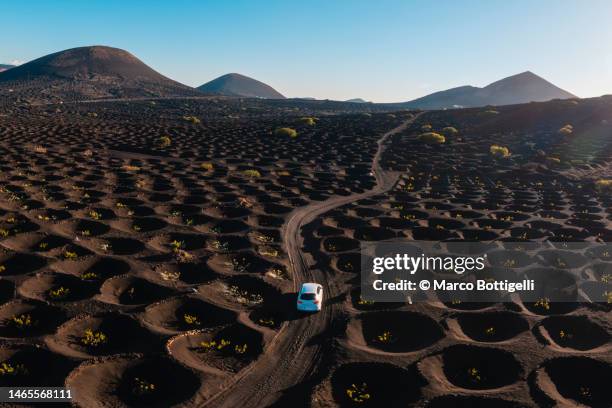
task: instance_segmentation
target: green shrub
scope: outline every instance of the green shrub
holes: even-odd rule
[[[495,157],[506,158],[510,156],[510,152],[508,148],[504,146],[494,145],[493,144],[490,148],[490,153]]]
[[[261,177],[261,174],[258,170],[254,169],[247,169],[242,172],[243,174],[244,175],[250,178],[257,178]]]
[[[49,297],[54,300],[62,300],[68,297],[70,293],[70,288],[60,287],[56,289],[50,289],[48,293]]]
[[[37,325],[37,321],[33,319],[31,315],[26,313],[27,314],[15,315],[9,319],[8,324],[18,329],[23,330]]]
[[[603,191],[612,191],[612,179],[600,179],[596,181],[595,182],[595,186],[598,190]]]
[[[558,132],[559,134],[564,135],[569,135],[573,133],[573,126],[570,124],[566,124],[566,125],[559,129]]]
[[[298,134],[296,130],[288,127],[284,127],[280,128],[277,128],[274,133],[277,136],[287,136],[292,138],[296,138]]]
[[[196,315],[184,314],[183,319],[186,324],[194,326],[198,326],[202,324],[201,323]]]
[[[201,122],[201,121],[198,117],[192,116],[183,116],[183,119],[187,121],[192,123],[193,124],[200,124]]]
[[[156,386],[152,383],[145,379],[142,379],[135,376],[134,381],[134,385],[132,389],[133,394],[140,396],[144,396],[152,394],[156,391]]]
[[[303,117],[299,119],[299,122],[307,125],[311,126],[315,125],[318,118],[312,117]]]
[[[10,362],[6,361],[0,364],[0,376],[14,376],[25,375],[30,374],[26,367],[22,364],[18,364],[14,365]]]
[[[91,347],[98,347],[103,345],[107,343],[108,339],[107,335],[100,331],[95,331],[95,332],[91,329],[86,329],[81,339],[81,343],[86,346]]]
[[[447,126],[449,127],[444,127],[441,132],[447,135],[453,135],[459,133],[459,132],[455,127]]]
[[[432,132],[427,132],[420,135],[419,135],[418,139],[424,143],[433,145],[436,144],[444,144],[446,140],[446,138],[438,133]]]
[[[158,145],[161,147],[167,147],[171,145],[172,141],[170,137],[168,136],[163,136],[158,139]]]

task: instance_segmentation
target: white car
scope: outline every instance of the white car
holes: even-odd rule
[[[323,296],[323,292],[322,285],[315,283],[303,283],[297,297],[297,309],[300,311],[320,311],[322,306]]]

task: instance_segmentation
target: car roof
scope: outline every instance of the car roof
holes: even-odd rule
[[[304,293],[304,292],[308,293],[312,292],[316,292],[318,287],[321,287],[321,285],[317,283],[303,283],[301,288],[300,292]]]

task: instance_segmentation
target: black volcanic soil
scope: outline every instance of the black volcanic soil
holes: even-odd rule
[[[196,101],[191,99],[84,103],[33,106],[25,102],[3,105],[0,121],[0,148],[6,160],[0,169],[0,341],[7,349],[19,351],[14,359],[8,351],[1,361],[19,372],[5,382],[30,385],[30,377],[47,384],[72,386],[80,394],[75,403],[80,406],[101,406],[108,402],[120,406],[159,406],[199,404],[218,393],[224,383],[241,374],[265,355],[268,342],[295,318],[292,273],[280,232],[291,211],[310,202],[367,190],[375,183],[368,169],[378,136],[404,120],[387,114],[322,115],[314,127],[299,120],[319,109],[316,104],[303,107],[283,106],[234,99],[210,98]],[[121,75],[153,78],[133,57],[111,50],[98,49],[51,57],[20,69],[24,74],[54,75],[54,81],[101,75],[118,63],[131,65]],[[277,126],[294,126],[300,135],[294,139],[271,134]],[[39,353],[41,361],[54,362],[46,373],[28,356]],[[86,67],[70,61],[86,56],[98,62]],[[201,345],[202,341],[218,345],[207,351]]]
[[[380,161],[384,180],[398,179],[391,189],[353,198],[378,186],[370,168],[381,136],[409,118],[409,112],[338,114],[344,107],[331,102],[267,101],[210,97],[200,100],[107,101],[33,106],[23,100],[0,102],[0,147],[5,161],[0,166],[0,362],[19,368],[15,377],[0,377],[4,384],[65,384],[76,389],[76,406],[232,406],[232,395],[247,406],[262,406],[259,396],[278,406],[441,406],[526,407],[564,405],[610,406],[610,394],[601,381],[611,375],[609,304],[553,303],[544,306],[508,299],[503,303],[440,301],[405,303],[371,303],[361,299],[359,289],[359,243],[397,238],[457,241],[610,241],[612,216],[610,194],[595,182],[610,177],[612,104],[611,98],[425,113],[411,126],[388,139]],[[289,260],[284,227],[300,207],[348,196],[343,206],[327,208],[302,228],[304,265],[326,279],[325,311],[312,315],[295,314],[295,251]],[[579,269],[587,257],[597,257],[598,266],[583,273],[593,279],[608,279],[610,255],[580,252],[566,259]],[[417,137],[426,123],[436,132],[451,125],[459,130],[440,146],[424,145]],[[549,253],[496,260],[545,275],[540,263]],[[506,144],[512,153],[508,158],[493,158],[490,144]],[[299,133],[295,140],[273,134],[279,126],[293,126]],[[297,381],[284,388],[279,380],[291,369]],[[557,130],[570,122],[575,133],[561,137]],[[299,120],[305,116],[318,116],[315,126]]]
[[[586,373],[584,366],[592,364],[594,370],[610,370],[610,335],[612,327],[608,306],[570,302],[537,305],[533,302],[479,303],[452,301],[409,305],[365,302],[359,296],[359,278],[350,263],[359,263],[358,242],[393,237],[437,241],[484,241],[483,248],[491,241],[558,241],[560,251],[539,253],[533,257],[517,252],[511,258],[491,257],[500,265],[525,268],[528,275],[549,281],[549,288],[565,287],[563,268],[580,269],[589,258],[601,259],[602,263],[584,276],[599,280],[610,274],[608,253],[563,252],[562,241],[612,242],[612,220],[609,192],[595,186],[598,179],[612,179],[612,145],[609,138],[612,127],[612,98],[425,113],[412,127],[392,139],[392,146],[383,153],[382,162],[388,171],[402,172],[396,186],[388,193],[333,209],[309,225],[304,242],[315,263],[333,282],[343,282],[332,296],[346,299],[338,313],[340,322],[348,315],[348,324],[327,345],[322,372],[300,395],[322,404],[346,403],[347,393],[340,398],[333,374],[348,364],[392,363],[407,368],[416,362],[425,382],[418,391],[423,395],[415,406],[451,406],[516,407],[553,406],[556,402],[575,407],[575,400],[587,406],[605,406],[611,394],[602,390],[595,377],[586,376],[582,389],[561,378],[561,368],[545,378],[542,373],[548,359],[563,358],[563,370],[568,373]],[[435,132],[452,125],[459,133],[447,136],[445,145],[425,145],[417,137],[427,123]],[[427,328],[402,316],[416,312],[431,319],[432,324],[442,327],[440,339]],[[512,153],[505,159],[491,157],[490,145],[507,146]],[[570,122],[575,127],[572,136],[562,136],[558,130]],[[401,341],[405,337],[422,342],[420,347],[408,347]],[[567,357],[578,354],[589,356],[585,363]],[[542,268],[544,261],[558,268]],[[352,402],[358,407],[370,401]]]

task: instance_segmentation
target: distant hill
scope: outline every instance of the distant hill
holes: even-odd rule
[[[6,64],[0,64],[0,72],[2,72],[15,67],[14,65]]]
[[[19,96],[27,99],[48,100],[75,100],[109,98],[166,97],[171,96],[195,96],[200,95],[196,90],[166,77],[151,68],[125,50],[103,46],[90,46],[71,49],[48,55],[0,73],[0,87],[10,87]]]
[[[251,98],[278,99],[285,99],[285,97],[270,86],[252,78],[236,73],[230,73],[217,78],[197,88],[202,92],[209,94],[229,96],[235,96]]]
[[[352,99],[347,100],[344,102],[359,103],[369,103],[369,102],[361,98],[354,98]]]
[[[407,108],[430,109],[437,109],[484,106],[489,105],[506,105],[533,102],[540,102],[555,99],[565,99],[576,98],[576,96],[556,86],[531,72],[527,71],[492,83],[483,88],[471,86],[464,86],[438,92],[408,102],[397,104]]]

